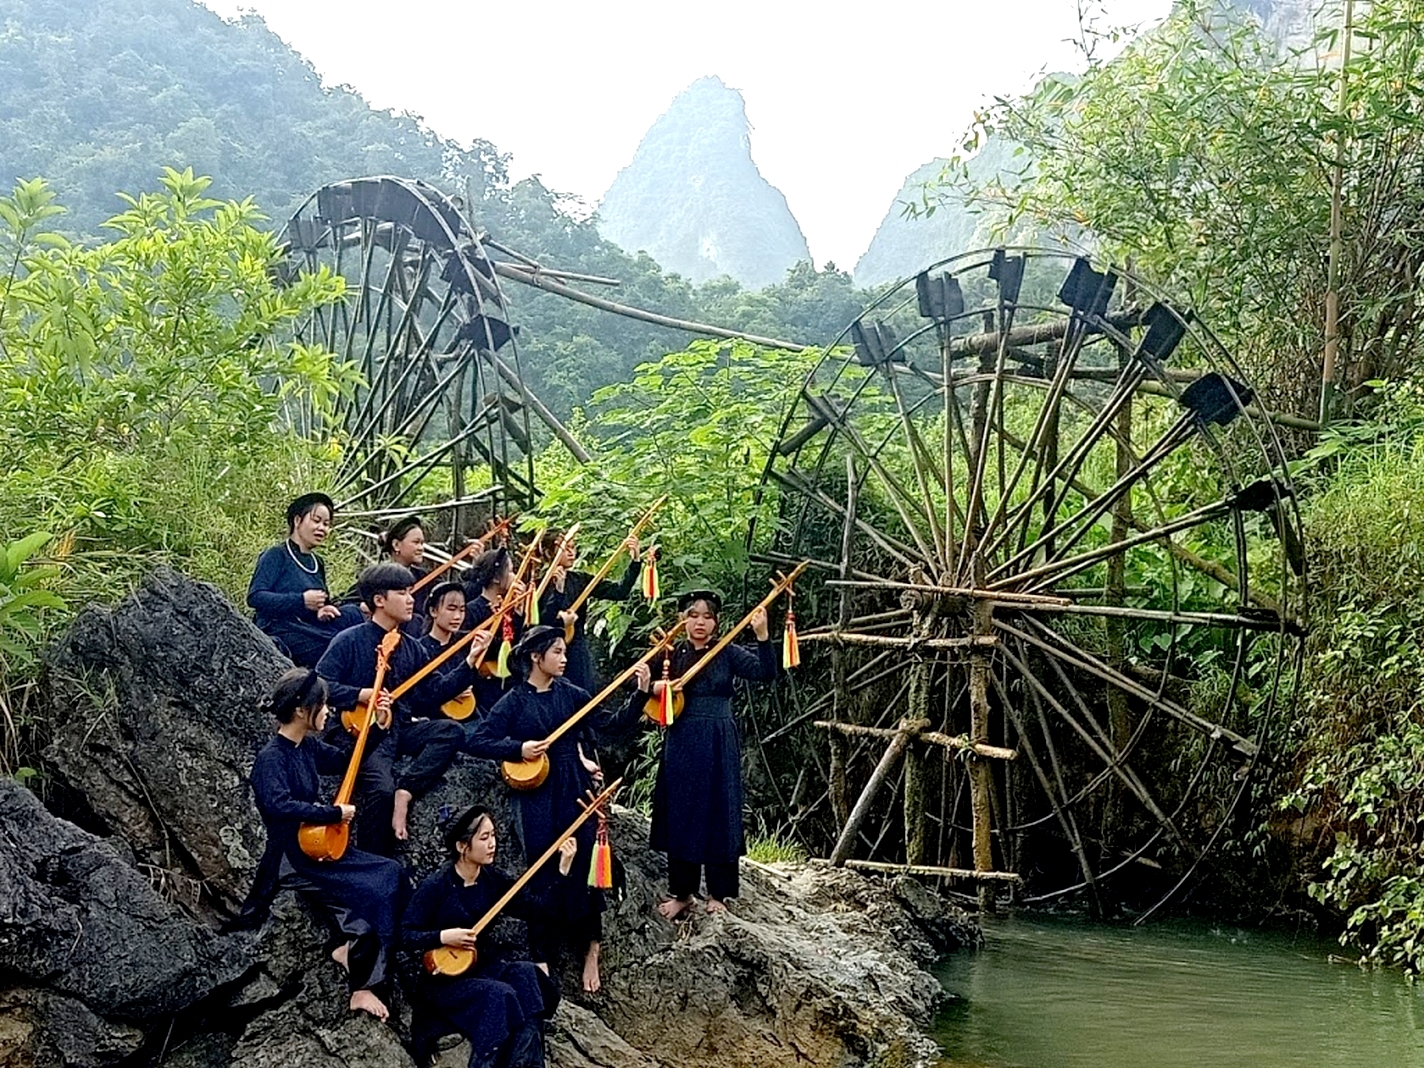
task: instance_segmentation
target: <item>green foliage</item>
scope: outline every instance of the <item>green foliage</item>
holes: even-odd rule
[[[808,853],[804,846],[772,836],[754,838],[748,843],[747,854],[748,859],[762,863],[776,863],[780,862],[799,863],[808,860]]]
[[[282,428],[282,412],[289,403],[323,408],[351,384],[351,371],[326,353],[273,340],[310,307],[341,299],[341,281],[323,273],[308,275],[290,288],[277,288],[270,269],[279,253],[252,202],[221,202],[207,197],[208,179],[167,169],[156,192],[124,198],[129,208],[107,222],[116,237],[96,246],[72,243],[42,229],[55,215],[51,194],[44,183],[24,182],[0,202],[0,242],[11,264],[0,309],[0,445],[8,459],[7,492],[0,504],[0,530],[40,526],[71,535],[73,551],[55,589],[71,602],[121,595],[129,578],[161,559],[179,562],[240,596],[253,555],[279,528],[272,495],[325,479],[335,457],[333,443],[303,441]]]
[[[662,493],[671,497],[656,521],[664,589],[669,592],[709,583],[731,595],[747,569],[746,536],[748,521],[776,522],[778,501],[773,494],[758,498],[759,480],[785,411],[819,352],[793,353],[763,349],[746,342],[700,342],[639,367],[633,381],[600,389],[575,424],[593,454],[591,465],[576,466],[561,447],[552,446],[538,459],[538,480],[545,493],[540,512],[562,523],[581,522],[581,537],[589,545],[613,545],[625,535],[634,518]]]
[[[1319,380],[1333,164],[1342,162],[1343,249],[1340,287],[1343,381],[1352,388],[1372,378],[1393,377],[1412,366],[1420,321],[1413,295],[1424,246],[1419,237],[1424,198],[1412,176],[1424,155],[1424,51],[1419,43],[1424,7],[1418,0],[1381,0],[1358,10],[1354,52],[1346,70],[1303,57],[1281,57],[1237,6],[1209,0],[1176,3],[1166,21],[1109,62],[1093,62],[1079,79],[1049,77],[1024,99],[1001,99],[979,116],[965,148],[974,152],[991,137],[1021,146],[1021,166],[987,182],[971,180],[958,160],[940,180],[998,216],[1005,230],[1030,219],[1071,239],[1088,238],[1174,294],[1185,294],[1247,366],[1254,380],[1301,410],[1313,412],[1313,383]],[[1319,47],[1339,47],[1329,34]]]
[[[53,539],[48,532],[35,532],[10,545],[0,547],[0,667],[29,666],[33,661],[33,646],[41,631],[41,613],[46,609],[63,609],[65,601],[45,587],[57,577],[59,571],[53,567],[34,567],[32,558]]]

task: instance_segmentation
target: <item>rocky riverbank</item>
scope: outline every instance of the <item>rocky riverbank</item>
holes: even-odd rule
[[[392,1027],[348,1011],[341,974],[325,954],[325,935],[290,895],[280,895],[271,921],[257,934],[219,935],[216,922],[241,900],[265,841],[245,780],[252,757],[272,729],[256,711],[257,699],[286,665],[273,646],[213,588],[161,570],[120,606],[86,610],[49,657],[50,804],[74,821],[59,820],[27,789],[0,779],[0,1068],[168,1065],[172,1068],[402,1068],[413,1063],[403,1043],[410,1009],[398,1000]],[[925,967],[978,937],[964,916],[909,879],[879,880],[817,866],[743,866],[743,892],[730,913],[669,924],[652,911],[666,889],[663,859],[648,849],[646,819],[615,809],[611,832],[627,881],[605,918],[604,989],[592,998],[568,988],[551,1036],[552,1063],[563,1068],[681,1065],[910,1065],[931,1063],[938,1053],[924,1032],[944,994]],[[415,807],[409,864],[417,876],[434,866],[438,816],[480,797],[503,809],[503,789],[489,763],[462,757],[439,789]],[[463,1066],[466,1054],[451,1038],[437,1063]]]

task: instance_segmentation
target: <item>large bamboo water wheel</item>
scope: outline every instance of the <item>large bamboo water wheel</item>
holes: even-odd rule
[[[357,366],[364,381],[328,415],[346,442],[335,489],[348,513],[378,518],[407,509],[418,488],[436,485],[456,528],[474,527],[482,516],[530,507],[535,498],[530,413],[560,433],[564,430],[522,383],[515,329],[484,242],[458,202],[419,180],[373,176],[334,183],[317,190],[295,213],[280,236],[289,256],[283,277],[324,268],[345,279],[346,300],[318,310],[297,326],[296,339],[332,352]]]
[[[808,557],[813,570],[796,603],[811,678],[830,682],[792,721],[814,727],[836,831],[835,862],[909,865],[953,877],[1043,900],[1082,890],[1095,901],[1103,879],[1127,869],[1154,875],[1158,887],[1182,881],[1232,821],[1266,750],[1274,715],[1293,692],[1301,641],[1302,560],[1297,509],[1276,427],[1258,408],[1243,374],[1209,329],[1134,278],[1058,251],[999,249],[946,259],[889,291],[853,323],[808,377],[764,474],[764,487],[781,495],[781,523],[750,536],[756,555],[779,566]]]

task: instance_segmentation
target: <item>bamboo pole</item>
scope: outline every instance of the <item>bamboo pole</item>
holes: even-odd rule
[[[1014,760],[1018,755],[1017,750],[983,743],[975,743],[966,738],[926,729],[915,733],[915,739],[946,748],[972,752],[991,759]],[[859,736],[892,739],[901,732],[897,730],[863,726],[832,721],[818,720],[813,723],[814,727],[848,736]]]
[[[845,861],[844,866],[857,870],[885,873],[937,876],[984,881],[992,881],[1014,883],[1022,883],[1022,876],[1015,872],[992,871],[983,871],[923,864],[901,864],[882,862],[855,860]]]
[[[832,867],[842,867],[848,859],[856,837],[876,797],[899,760],[915,731],[929,727],[928,720],[917,723],[902,721],[901,728],[888,746],[866,784],[849,817],[831,854],[830,863]]]

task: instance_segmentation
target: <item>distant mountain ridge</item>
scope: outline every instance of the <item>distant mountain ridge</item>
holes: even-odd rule
[[[618,174],[599,204],[597,219],[601,235],[628,250],[646,251],[666,270],[678,272],[697,284],[725,274],[746,286],[758,288],[781,281],[790,267],[811,257],[806,240],[782,193],[764,179],[752,158],[744,98],[739,91],[726,86],[717,76],[697,80],[675,97],[667,111],[649,128],[630,163]]]

